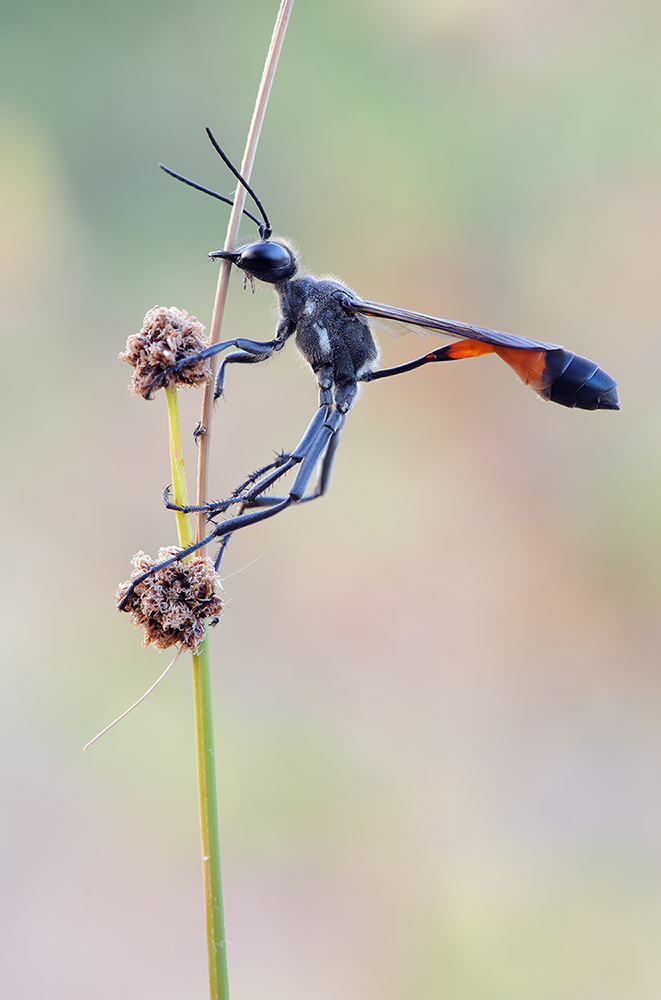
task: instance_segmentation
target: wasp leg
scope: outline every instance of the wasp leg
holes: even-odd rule
[[[337,410],[333,414],[327,401],[328,393],[324,389],[320,393],[321,404],[298,445],[291,453],[282,453],[275,460],[249,476],[233,493],[231,497],[196,507],[177,508],[169,504],[168,491],[164,491],[163,498],[165,505],[169,508],[190,512],[205,511],[211,519],[217,514],[222,513],[235,504],[241,504],[248,508],[259,506],[274,506],[288,498],[264,498],[263,502],[254,503],[255,499],[273,486],[275,482],[297,465],[306,460],[311,448],[316,457],[307,478],[306,486],[316,465],[322,457],[330,439],[344,423],[345,414]],[[332,449],[328,472],[324,478],[327,483],[336,445]],[[296,501],[301,500],[302,495],[292,497]],[[296,487],[298,476],[291,490]],[[251,489],[246,489],[250,484],[254,484]]]
[[[322,471],[320,479],[325,490],[329,478],[335,451],[336,445],[329,452],[330,444],[347,417],[335,409],[317,429],[315,434],[305,434],[306,448],[300,446],[292,453],[286,469],[276,470],[259,483],[241,499],[246,508],[253,507],[259,508],[247,513],[242,513],[221,523],[215,530],[215,537],[220,538],[241,528],[268,518],[303,499],[313,499],[322,494],[316,490],[308,497],[304,496],[314,471],[320,460],[324,457],[324,468],[328,457],[327,472]],[[286,497],[261,498],[261,492],[269,487],[273,481],[298,462],[301,464],[291,489]],[[266,500],[263,504],[258,503],[260,499]],[[312,423],[308,431],[312,430]],[[317,416],[322,412],[321,408]]]
[[[221,364],[214,385],[214,403],[223,393],[226,371],[226,365],[230,363],[240,363],[247,364],[258,363],[267,359],[282,348],[295,329],[295,325],[289,318],[283,318],[280,322],[274,339],[269,342],[260,342],[239,338],[209,347],[203,352],[205,357],[210,357],[231,346],[238,347],[238,351],[234,352],[226,357]]]
[[[244,350],[233,352],[227,355],[223,360],[217,373],[214,385],[214,402],[223,396],[226,373],[226,366],[233,363],[246,364],[255,364],[266,360],[274,354],[278,349],[278,345],[268,352],[251,352]]]
[[[243,503],[245,498],[242,494],[266,473],[273,469],[279,468],[289,461],[291,454],[282,452],[271,462],[250,474],[242,484],[233,491],[230,498],[223,500],[211,500],[199,505],[178,505],[171,500],[171,485],[167,486],[162,492],[162,502],[167,509],[182,513],[194,513],[205,512],[211,514],[222,512],[235,503]]]
[[[199,352],[181,359],[168,368],[163,370],[152,382],[148,391],[147,398],[151,398],[153,393],[165,380],[169,376],[175,376],[182,370],[190,365],[209,358],[230,347],[237,347],[242,351],[255,356],[256,360],[262,360],[270,356],[278,349],[276,340],[268,342],[256,342],[237,338],[232,340],[222,342],[206,348]]]
[[[316,418],[326,408],[327,415],[314,441],[308,436],[314,427],[312,423],[296,450],[291,454],[290,459],[276,475],[267,477],[242,496],[246,508],[276,506],[288,498],[275,496],[263,497],[263,493],[282,475],[296,463],[292,459],[302,460],[302,464],[289,494],[296,502],[305,502],[318,498],[326,492],[341,431],[346,420],[346,415],[354,402],[357,392],[357,385],[353,381],[335,388],[335,409],[329,413],[332,395],[329,380],[323,377],[324,371],[320,369],[317,373],[320,390],[320,405]],[[317,483],[311,494],[304,495],[313,473],[321,460],[321,468]],[[308,449],[307,441],[311,441]]]
[[[332,471],[335,455],[346,416],[344,414],[342,420],[327,443],[325,453],[322,460],[319,476],[315,488],[311,493],[301,496],[297,502],[304,503],[319,498],[326,493]],[[260,495],[245,501],[246,507],[268,507],[281,502],[286,498],[282,496],[266,496]]]
[[[181,550],[172,557],[154,565],[147,571],[135,578],[118,606],[120,610],[124,610],[136,586],[158,571],[186,558],[215,539],[222,542],[224,551],[229,535],[235,531],[271,517],[302,499],[318,462],[327,454],[331,441],[344,422],[346,415],[337,409],[329,413],[328,405],[322,405],[318,410],[297,447],[280,469],[275,469],[261,479],[247,494],[232,501],[241,503],[248,507],[259,495],[288,470],[297,464],[301,464],[289,494],[283,498],[273,499],[273,503],[230,518],[217,525],[214,530],[202,539]],[[335,448],[333,448],[328,463],[328,472],[320,478],[327,484]]]

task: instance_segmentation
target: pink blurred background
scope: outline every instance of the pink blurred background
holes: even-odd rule
[[[622,412],[584,413],[542,403],[494,358],[431,368],[366,388],[347,424],[328,496],[236,536],[222,568],[231,605],[213,636],[222,843],[232,1000],[656,1000],[661,994],[660,626],[659,253],[661,246],[660,8],[645,0],[519,4],[513,0],[355,0],[319,5],[298,0],[252,177],[279,234],[295,239],[311,272],[336,274],[365,297],[561,343],[597,361],[620,381]],[[206,985],[189,668],[183,660],[148,702],[84,755],[82,745],[153,683],[168,655],[144,650],[111,598],[135,551],[175,542],[174,523],[159,501],[169,477],[164,401],[130,398],[118,352],[153,304],[178,305],[208,324],[217,274],[205,253],[222,245],[226,210],[160,175],[158,160],[225,193],[233,186],[203,135],[207,123],[239,160],[277,5],[272,1],[3,4],[0,73],[4,406],[3,855],[0,993],[12,1000],[204,997]],[[213,494],[222,496],[250,471],[297,441],[317,405],[315,386],[292,346],[271,364],[229,372],[227,399],[216,411]],[[225,332],[267,340],[273,328],[272,294],[244,292],[234,277]],[[386,366],[418,356],[424,341],[380,339]],[[191,470],[199,399],[190,392],[181,401]]]

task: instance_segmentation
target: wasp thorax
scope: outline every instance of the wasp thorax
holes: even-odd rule
[[[241,248],[235,252],[217,251],[208,255],[214,259],[228,259],[247,274],[265,282],[274,283],[291,279],[297,271],[297,264],[295,256],[285,244],[271,240],[263,240]]]

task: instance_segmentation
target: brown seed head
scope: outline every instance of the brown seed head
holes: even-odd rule
[[[131,612],[131,621],[134,627],[144,627],[143,645],[154,645],[161,650],[180,643],[196,653],[205,634],[205,622],[218,616],[223,611],[222,584],[210,558],[195,556],[185,562],[176,562],[138,584],[124,610]],[[134,570],[131,580],[150,569],[156,561],[140,550],[131,560]],[[159,550],[157,562],[170,558],[180,550],[176,547],[166,547]],[[130,580],[120,586],[115,596],[119,604],[130,586]]]
[[[155,389],[163,386],[170,388],[180,385],[197,385],[208,380],[213,372],[210,359],[198,360],[184,367],[175,374],[167,371],[177,362],[198,353],[207,346],[204,337],[204,328],[195,317],[189,316],[186,311],[171,307],[153,307],[145,316],[142,331],[128,338],[126,350],[119,355],[120,360],[126,361],[136,369],[130,386],[131,392],[149,399],[149,391],[155,379],[161,379]]]

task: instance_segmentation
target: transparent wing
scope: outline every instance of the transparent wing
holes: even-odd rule
[[[371,329],[385,334],[394,339],[398,339],[410,333],[414,333],[423,338],[427,338],[432,331],[425,330],[421,327],[395,320],[379,316],[369,315],[369,325]]]
[[[440,317],[436,317],[383,304],[352,298],[345,301],[346,307],[357,313],[379,320],[387,320],[389,329],[385,331],[392,336],[402,336],[408,328],[423,336],[428,333],[472,339],[500,347],[524,350],[557,350],[560,345],[539,341]],[[396,326],[393,334],[391,323]]]

